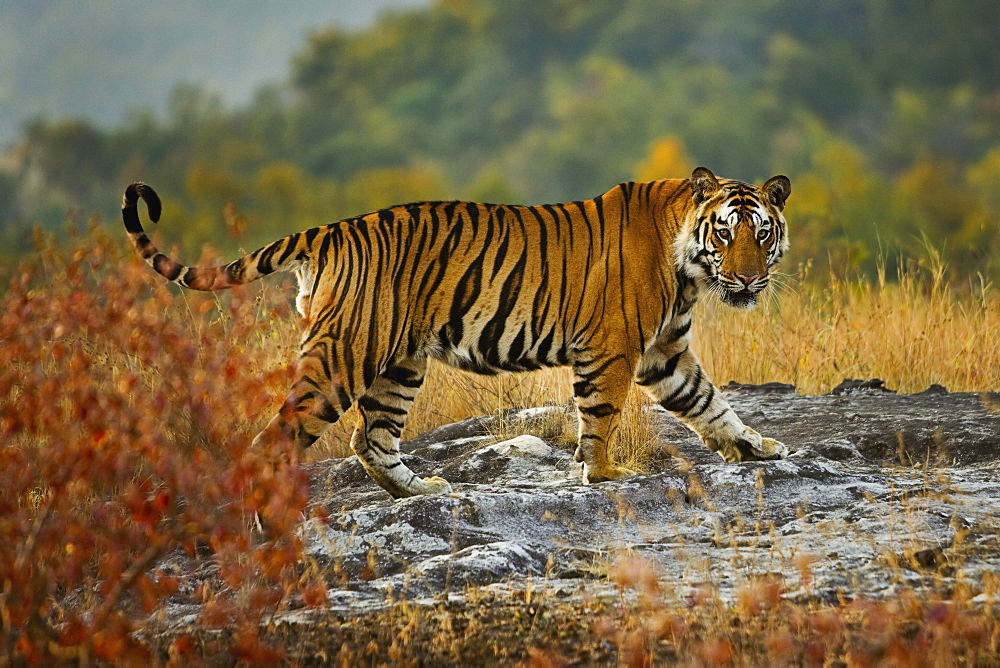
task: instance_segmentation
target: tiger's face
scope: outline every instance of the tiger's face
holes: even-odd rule
[[[676,250],[679,262],[687,274],[732,307],[750,310],[756,306],[758,295],[770,284],[770,272],[788,248],[787,226],[782,212],[791,188],[789,178],[775,175],[760,188],[737,181],[718,179],[706,168],[697,168],[691,177],[692,195],[695,206],[694,220],[687,223],[679,238]]]

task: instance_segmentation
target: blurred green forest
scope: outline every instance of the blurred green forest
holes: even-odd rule
[[[790,268],[809,262],[820,277],[827,270],[873,272],[877,259],[920,258],[939,251],[956,277],[1000,277],[1000,4],[993,0],[762,0],[752,3],[723,0],[504,0],[439,0],[430,7],[387,15],[361,33],[319,29],[302,44],[283,83],[262,88],[247,106],[232,109],[197,86],[175,87],[165,114],[137,110],[119,127],[105,128],[77,119],[34,120],[0,166],[0,239],[9,256],[32,248],[32,227],[62,230],[66,220],[97,214],[114,225],[123,188],[134,179],[148,181],[165,200],[163,237],[191,262],[206,242],[228,255],[304,228],[409,200],[457,198],[534,204],[592,197],[625,180],[686,176],[696,164],[728,177],[758,182],[778,172],[790,176],[794,188],[788,209],[793,249]]]

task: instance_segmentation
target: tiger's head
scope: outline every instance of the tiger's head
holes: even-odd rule
[[[776,265],[788,247],[787,225],[782,212],[791,188],[789,179],[782,175],[772,177],[761,187],[733,180],[719,179],[708,169],[700,167],[695,169],[690,180],[694,213],[685,223],[675,247],[678,264],[686,274],[720,297],[722,301],[737,308],[751,309],[756,306],[758,295],[769,285],[771,269]]]

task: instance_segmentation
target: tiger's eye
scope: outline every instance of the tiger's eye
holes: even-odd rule
[[[768,229],[760,229],[757,234],[757,239],[763,242],[770,238],[772,232]]]
[[[730,230],[724,227],[717,229],[716,233],[719,239],[723,241],[728,241],[730,237]]]

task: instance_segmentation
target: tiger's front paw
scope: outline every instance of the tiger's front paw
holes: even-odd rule
[[[376,482],[394,498],[399,499],[425,495],[444,495],[452,493],[451,485],[443,478],[436,476],[423,478],[413,475],[405,483],[386,477],[375,477]]]
[[[443,495],[452,493],[452,487],[445,479],[438,476],[419,479],[414,486],[418,494],[427,495]]]
[[[618,479],[635,475],[638,473],[627,468],[610,465],[601,468],[591,467],[585,463],[583,466],[582,481],[585,484],[590,484]]]
[[[760,460],[776,460],[786,458],[789,454],[789,450],[787,446],[780,442],[772,438],[762,437],[761,454]]]
[[[745,428],[743,434],[729,441],[711,439],[707,440],[708,447],[719,454],[726,462],[773,460],[783,459],[788,456],[788,448],[780,442],[774,439],[763,437],[753,429]]]

